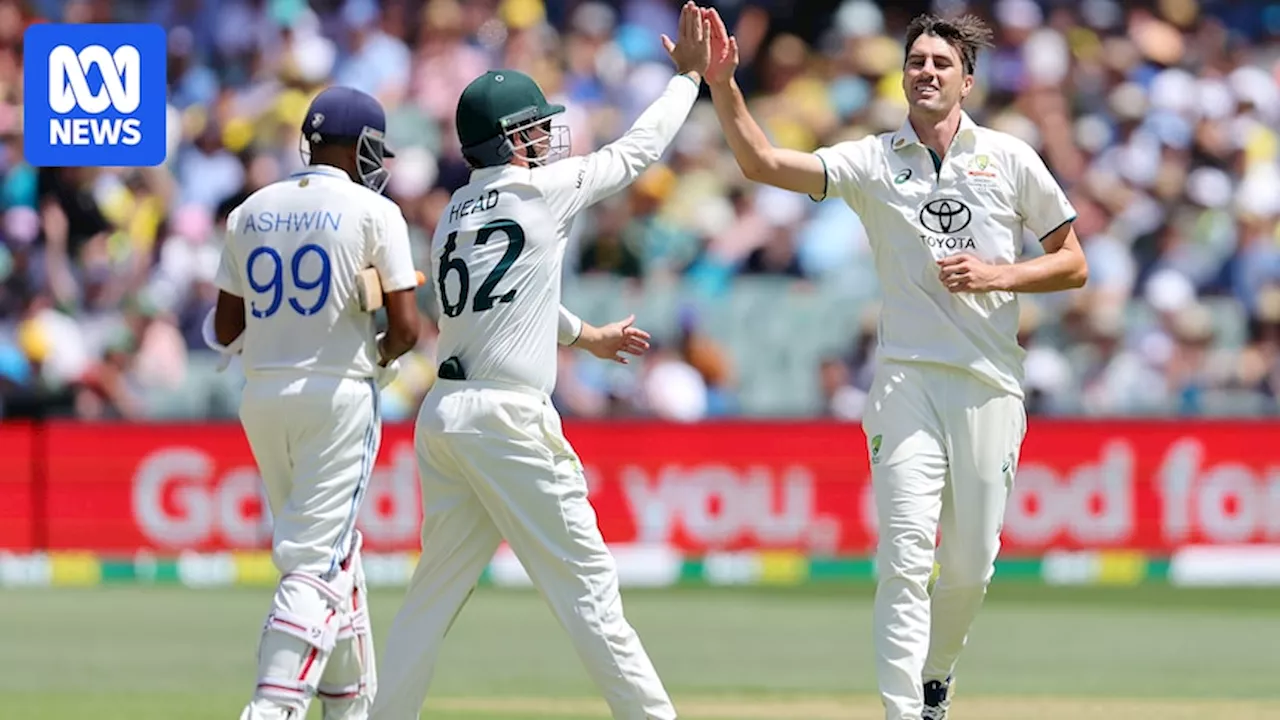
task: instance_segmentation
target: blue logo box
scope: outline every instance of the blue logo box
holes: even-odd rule
[[[27,28],[24,38],[24,153],[29,164],[39,167],[104,166],[138,167],[162,165],[167,155],[167,53],[165,29],[155,24],[37,24]]]

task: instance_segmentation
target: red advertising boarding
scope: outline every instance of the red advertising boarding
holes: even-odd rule
[[[30,550],[33,538],[33,518],[34,506],[33,485],[34,469],[32,465],[34,454],[32,427],[25,423],[6,422],[0,426],[0,550]]]
[[[807,423],[723,423],[683,426],[649,423],[567,423],[566,432],[582,458],[603,532],[610,542],[667,543],[691,554],[732,549],[793,549],[823,555],[867,555],[874,545],[875,523],[864,436],[856,424]],[[1005,554],[1036,554],[1048,549],[1123,548],[1165,553],[1182,544],[1280,543],[1280,424],[1261,422],[1072,422],[1033,420],[1024,448],[1004,530]],[[163,552],[266,547],[269,540],[257,473],[240,428],[234,424],[140,426],[57,423],[44,427],[46,529],[50,548],[126,553],[143,548]],[[383,447],[359,522],[371,551],[418,550],[419,492],[409,426],[385,429]],[[24,547],[24,514],[13,509],[31,505],[17,476],[34,465],[22,457],[22,432],[0,433],[6,471],[0,547]]]

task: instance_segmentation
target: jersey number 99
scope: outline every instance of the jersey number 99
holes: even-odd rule
[[[325,305],[329,296],[332,265],[329,255],[323,247],[312,243],[301,246],[292,255],[289,261],[289,280],[294,292],[289,293],[288,304],[299,315],[310,316],[319,312]],[[258,247],[249,254],[246,263],[246,276],[251,289],[262,296],[250,301],[250,311],[254,318],[269,318],[279,311],[286,295],[285,282],[285,263],[279,251],[269,247]],[[305,263],[307,256],[313,256],[318,260],[319,270],[313,269],[316,263]],[[312,302],[305,306],[298,298],[304,295],[310,296]],[[304,272],[304,263],[309,266],[310,272]],[[258,303],[267,299],[265,306]],[[265,282],[260,281],[265,275]]]
[[[525,233],[519,224],[511,220],[496,220],[482,226],[477,232],[474,243],[478,246],[487,244],[494,234],[501,232],[509,239],[507,249],[494,268],[485,279],[472,300],[472,311],[483,312],[492,309],[496,303],[511,303],[516,296],[516,290],[512,289],[495,298],[496,287],[522,253],[525,242]],[[437,276],[443,314],[449,317],[457,317],[464,311],[470,293],[470,269],[462,258],[451,255],[456,249],[457,230],[449,234],[441,256]],[[446,284],[448,274],[456,272],[459,278],[459,290],[456,302],[451,302]]]

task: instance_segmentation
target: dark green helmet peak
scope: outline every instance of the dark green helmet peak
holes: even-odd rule
[[[566,110],[563,105],[549,103],[541,89],[531,77],[519,71],[504,69],[487,72],[470,83],[464,90],[459,100],[456,113],[456,126],[464,157],[475,168],[491,167],[508,163],[518,150],[539,150],[538,154],[528,153],[530,164],[542,164],[549,161],[548,152],[553,143],[549,133],[536,138],[529,136],[528,131]]]

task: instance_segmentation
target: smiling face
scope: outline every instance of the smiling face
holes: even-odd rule
[[[904,69],[903,86],[912,114],[918,114],[927,119],[940,119],[953,112],[972,89],[974,80],[972,75],[965,70],[961,53],[958,48],[942,38],[926,33],[919,36],[912,44],[908,51]]]

